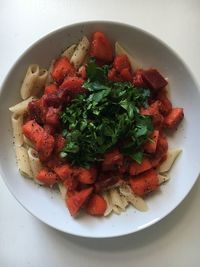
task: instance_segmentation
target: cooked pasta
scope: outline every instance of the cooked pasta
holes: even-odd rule
[[[61,194],[62,199],[65,200],[66,198],[67,190],[65,186],[61,183],[58,183],[58,187]]]
[[[40,70],[39,68],[39,73],[35,84],[34,89],[33,95],[37,96],[40,92],[41,94],[41,90],[45,87],[43,86],[47,83],[46,82],[48,75],[48,71],[45,69],[41,68]]]
[[[53,69],[53,67],[55,60],[52,60],[50,65],[48,69],[47,79],[46,80],[45,85],[48,85],[53,82],[53,77],[52,79],[51,73]]]
[[[33,174],[33,177],[35,180],[38,173],[42,168],[42,165],[40,160],[38,156],[38,154],[36,150],[30,147],[29,149],[28,147],[28,155],[31,169]],[[37,179],[36,182],[38,182]]]
[[[21,96],[23,100],[27,99],[28,98],[33,95],[34,95],[34,88],[38,78],[39,74],[39,66],[37,64],[33,64],[29,66],[27,70],[26,75],[22,84],[21,89]]]
[[[15,147],[17,162],[20,173],[24,176],[31,178],[33,178],[33,174],[31,168],[28,155],[27,149],[22,146],[18,146],[16,145]]]
[[[66,57],[70,60],[75,51],[75,50],[77,46],[78,45],[74,44],[72,45],[65,50],[61,55],[61,56],[65,56]]]
[[[16,114],[20,115],[24,114],[27,110],[28,104],[35,98],[32,96],[26,99],[27,100],[22,101],[15,105],[9,108],[10,111],[15,113]]]
[[[177,158],[179,154],[180,154],[182,150],[180,149],[170,149],[169,151],[168,149],[167,155],[167,159],[161,164],[159,168],[159,172],[162,173],[166,172],[170,170],[173,164]]]
[[[23,139],[25,144],[29,147],[30,147],[34,148],[34,144],[24,135],[23,134]]]
[[[112,206],[109,193],[108,192],[104,192],[103,194],[103,198],[105,199],[107,205],[106,209],[104,213],[104,216],[107,216],[111,214],[113,209],[112,210]]]
[[[71,58],[70,62],[73,63],[74,67],[77,69],[82,65],[85,58],[88,52],[90,43],[89,42],[89,41],[86,36],[84,36],[76,48]]]
[[[13,133],[15,145],[21,146],[23,143],[22,124],[23,126],[23,116],[21,115],[19,115],[15,113],[13,113],[11,119],[12,123]]]

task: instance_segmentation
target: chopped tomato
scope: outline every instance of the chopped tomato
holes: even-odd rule
[[[90,49],[90,56],[102,61],[106,63],[106,62],[108,63],[112,61],[113,59],[113,49],[112,45],[103,32],[95,32],[92,37]]]
[[[84,189],[78,192],[76,192],[71,196],[66,199],[66,203],[70,213],[72,216],[76,216],[79,211],[91,194],[93,190],[93,188],[89,187],[91,188]]]
[[[51,73],[52,77],[56,82],[60,83],[67,75],[71,75],[75,74],[75,70],[73,66],[71,64],[68,58],[66,57],[59,57],[55,62],[53,66],[53,69]]]
[[[124,69],[132,70],[131,69],[131,68],[129,60],[127,56],[125,55],[119,55],[115,57],[113,64],[114,68],[119,72],[120,72]]]
[[[102,163],[102,167],[103,171],[114,170],[121,166],[123,163],[123,155],[120,153],[118,149],[113,149],[113,150],[108,152],[104,155],[104,159]]]
[[[144,173],[134,177],[130,179],[130,184],[133,192],[137,195],[142,197],[148,193],[152,191],[155,191],[159,186],[158,176],[156,171],[153,169],[150,170]]]
[[[47,94],[54,93],[58,90],[58,86],[56,84],[52,83],[53,84],[50,84],[45,87],[44,94]]]
[[[66,95],[70,95],[68,96],[74,97],[78,94],[80,93],[84,93],[85,91],[85,90],[82,86],[84,82],[85,81],[81,78],[77,77],[67,77],[60,86],[59,89],[61,89],[65,91],[64,94]]]
[[[46,113],[45,119],[45,123],[53,126],[54,127],[58,127],[60,123],[60,119],[59,114],[60,110],[59,108],[49,107]]]
[[[172,104],[170,100],[168,99],[166,90],[164,89],[160,90],[158,90],[158,92],[156,96],[156,100],[157,99],[161,102],[160,109],[161,114],[163,114],[165,116],[169,114],[171,112],[172,108]]]
[[[183,109],[184,108],[173,108],[169,114],[164,118],[164,125],[166,128],[173,129],[180,123],[184,116]]]
[[[89,169],[84,168],[80,167],[76,170],[76,174],[79,181],[84,184],[90,184],[94,183],[95,179],[96,179],[97,173],[96,169],[94,167]]]
[[[61,152],[61,151],[64,147],[66,141],[64,137],[60,134],[56,134],[54,138],[55,138],[55,142],[54,151],[57,153]]]
[[[90,200],[89,201],[86,209],[89,214],[95,216],[103,216],[107,207],[107,204],[103,197],[99,195],[95,194],[90,198]]]
[[[49,169],[45,167],[46,168],[41,169],[38,174],[37,173],[36,179],[43,184],[48,186],[52,186],[56,183],[58,182],[59,178],[56,173],[55,173]]]
[[[130,169],[129,171],[130,175],[137,175],[146,171],[152,168],[152,167],[151,163],[149,159],[144,157],[142,160],[142,162],[140,163],[135,162],[135,161],[130,164]]]
[[[158,139],[159,135],[159,131],[158,130],[154,130],[152,134],[149,137],[150,140],[145,143],[144,146],[144,150],[148,153],[154,153],[156,150]]]
[[[72,176],[73,172],[73,168],[68,164],[62,164],[64,165],[56,166],[53,168],[54,172],[58,175],[61,180],[64,181]]]
[[[144,80],[143,79],[142,75],[143,71],[142,69],[140,69],[136,70],[133,74],[133,78],[132,82],[135,87],[146,87],[146,84]]]
[[[122,81],[126,82],[127,80],[127,82],[130,81],[131,83],[132,79],[132,75],[131,72],[129,68],[125,68],[120,71],[120,75],[122,79]]]

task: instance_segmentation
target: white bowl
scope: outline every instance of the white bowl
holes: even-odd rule
[[[187,67],[177,55],[165,44],[150,34],[132,26],[119,23],[109,22],[85,22],[68,26],[51,33],[40,40],[30,47],[17,61],[9,73],[1,89],[0,100],[0,122],[1,128],[0,151],[0,173],[7,185],[9,189],[18,201],[33,215],[45,223],[61,231],[79,236],[92,237],[110,237],[119,236],[138,231],[147,227],[157,222],[168,214],[181,202],[191,189],[198,177],[200,168],[199,157],[200,140],[199,136],[200,108],[200,96],[197,85],[191,73]],[[148,212],[143,213],[138,211],[131,207],[125,212],[120,215],[113,215],[107,218],[96,218],[85,215],[77,219],[72,218],[69,213],[60,197],[59,193],[54,191],[37,185],[32,181],[21,176],[18,171],[12,141],[12,133],[8,108],[20,100],[19,93],[19,89],[27,67],[31,63],[36,63],[47,68],[51,60],[57,57],[64,47],[78,42],[82,35],[89,35],[96,30],[104,31],[113,42],[117,40],[129,51],[134,55],[136,59],[144,68],[153,67],[157,68],[165,77],[168,77],[171,90],[171,98],[174,106],[184,107],[185,117],[178,129],[169,140],[171,146],[182,148],[183,152],[177,161],[171,172],[171,180],[167,183],[156,193],[150,195],[147,199],[149,208]]]

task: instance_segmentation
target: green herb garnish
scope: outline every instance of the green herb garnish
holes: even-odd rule
[[[150,90],[146,88],[137,88],[128,82],[122,82],[116,83],[108,81],[107,74],[109,67],[106,65],[102,67],[97,66],[93,59],[89,61],[87,68],[87,80],[83,86],[88,93],[79,95],[65,109],[61,114],[61,120],[63,124],[63,135],[66,139],[65,147],[61,153],[61,157],[65,158],[75,165],[88,166],[97,161],[101,161],[104,153],[118,143],[122,153],[129,156],[140,164],[143,156],[143,152],[141,146],[148,138],[149,134],[153,131],[151,116],[144,116],[139,113],[139,107],[148,107],[148,99],[150,95]]]

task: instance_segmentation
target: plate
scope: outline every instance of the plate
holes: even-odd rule
[[[190,71],[177,54],[172,51],[167,45],[152,35],[140,29],[129,25],[113,22],[98,21],[96,22],[84,22],[67,26],[51,33],[41,39],[30,47],[17,61],[8,74],[1,89],[0,98],[0,117],[1,129],[0,152],[0,173],[9,189],[17,200],[21,203],[23,207],[40,220],[52,227],[64,232],[79,236],[100,238],[120,236],[138,231],[147,227],[159,221],[176,208],[178,204],[182,201],[191,189],[198,177],[200,168],[199,159],[199,151],[200,143],[198,122],[200,121],[200,96],[197,85]],[[161,187],[159,191],[147,197],[148,211],[143,213],[138,211],[131,207],[125,212],[120,215],[114,215],[104,218],[97,218],[86,215],[82,215],[77,219],[72,218],[58,192],[53,190],[41,187],[37,185],[32,181],[21,176],[18,171],[14,152],[10,119],[9,107],[20,101],[19,89],[27,68],[30,63],[36,63],[44,67],[48,67],[52,59],[57,57],[63,49],[72,44],[78,42],[83,35],[89,36],[96,30],[105,32],[109,37],[112,42],[117,41],[121,44],[135,57],[136,61],[140,63],[143,68],[153,67],[158,69],[163,75],[169,78],[171,99],[174,106],[184,107],[185,117],[178,129],[174,134],[169,137],[169,143],[171,147],[181,147],[183,151],[170,172],[171,180]]]

